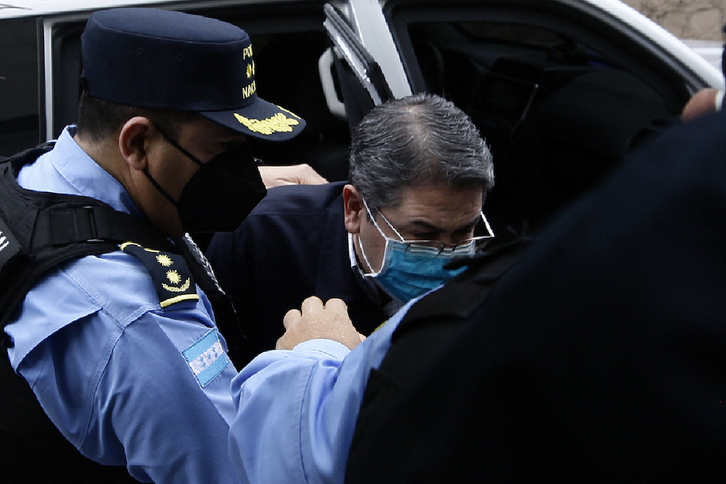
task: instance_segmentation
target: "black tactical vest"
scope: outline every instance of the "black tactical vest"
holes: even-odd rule
[[[141,246],[184,256],[181,262],[208,296],[215,310],[215,319],[230,348],[230,357],[234,362],[243,342],[234,311],[229,300],[198,261],[194,259],[187,244],[171,242],[147,221],[115,210],[106,204],[92,198],[26,190],[18,185],[16,178],[22,166],[32,163],[54,145],[48,143],[25,151],[0,162],[0,325],[3,349],[14,345],[4,330],[5,326],[38,277],[50,268],[66,260],[119,250],[119,244],[130,240]],[[109,483],[136,482],[123,467],[102,466],[84,457],[67,441],[44,413],[27,382],[12,370],[5,350],[0,355],[0,467],[2,476],[10,482],[78,483]]]

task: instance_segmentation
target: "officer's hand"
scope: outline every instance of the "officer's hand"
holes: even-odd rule
[[[283,185],[293,185],[297,184],[306,185],[315,185],[328,183],[328,181],[307,164],[297,164],[299,165],[281,166],[259,166],[260,175],[266,188],[270,188]]]
[[[347,306],[342,300],[333,298],[327,301],[325,306],[319,298],[312,296],[303,301],[301,311],[295,309],[288,311],[283,320],[287,332],[277,341],[276,349],[293,349],[297,344],[314,339],[330,339],[341,343],[351,349],[355,348],[365,337],[357,332],[352,324],[347,312]]]
[[[704,88],[693,95],[684,107],[681,116],[683,121],[688,122],[704,115],[712,113],[717,111],[716,99],[718,94],[718,90],[711,88]]]

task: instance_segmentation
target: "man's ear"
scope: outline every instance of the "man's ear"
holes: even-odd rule
[[[136,170],[142,170],[147,167],[148,159],[149,141],[150,137],[155,131],[153,124],[148,118],[138,116],[128,120],[120,130],[118,140],[120,153],[130,167]]]
[[[361,225],[367,220],[366,209],[361,195],[357,188],[350,184],[346,184],[343,189],[344,209],[344,221],[346,230],[350,233],[353,234],[359,233]]]

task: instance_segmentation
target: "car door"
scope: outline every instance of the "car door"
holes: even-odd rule
[[[362,118],[372,107],[392,98],[403,97],[412,93],[409,81],[402,64],[388,26],[383,16],[379,2],[372,0],[348,0],[326,4],[324,8],[326,19],[324,24],[332,45],[321,62],[320,68],[324,86],[330,109],[348,121],[349,127],[353,130]],[[330,75],[331,67],[337,75],[334,83]]]
[[[324,9],[326,17],[324,25],[333,45],[329,50],[330,56],[329,66],[321,66],[321,76],[333,66],[337,75],[337,85],[340,86],[343,107],[342,111],[349,124],[350,130],[354,129],[369,110],[393,97],[391,89],[379,65],[362,42],[340,10],[331,4],[325,4]]]

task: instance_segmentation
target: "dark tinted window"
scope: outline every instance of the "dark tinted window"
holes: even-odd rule
[[[624,157],[652,120],[673,120],[688,95],[682,83],[672,82],[667,72],[650,68],[654,58],[639,54],[636,49],[623,50],[615,40],[617,31],[607,30],[605,35],[576,22],[524,12],[498,11],[496,15],[486,9],[429,10],[413,8],[395,11],[396,36],[417,90],[437,93],[451,100],[470,115],[491,147],[494,156],[496,186],[487,200],[487,213],[499,226],[500,233],[511,229],[519,233],[539,228],[554,213],[602,180]]]
[[[34,19],[15,20],[3,21],[0,28],[0,155],[10,155],[25,148],[33,146],[39,142],[38,89],[38,71],[36,23]]]

